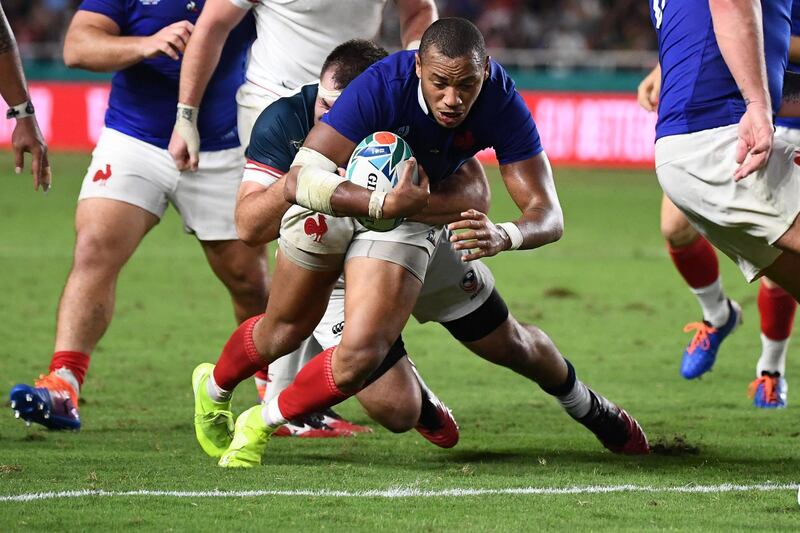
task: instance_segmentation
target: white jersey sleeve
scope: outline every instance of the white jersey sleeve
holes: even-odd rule
[[[258,4],[258,0],[229,0],[233,5],[241,9],[245,10],[249,10],[253,8]]]

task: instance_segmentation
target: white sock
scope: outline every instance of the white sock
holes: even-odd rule
[[[729,312],[728,301],[723,291],[722,287],[721,278],[718,277],[716,281],[706,287],[696,288],[690,288],[691,291],[697,298],[702,310],[704,319],[715,327],[721,327],[726,323],[729,317]]]
[[[71,385],[78,394],[80,393],[80,385],[78,380],[74,373],[70,369],[66,367],[62,367],[57,369],[54,373],[59,377],[63,379],[70,385]]]
[[[574,418],[578,419],[582,418],[588,414],[591,408],[591,395],[588,388],[581,381],[577,379],[571,391],[565,395],[556,397],[559,402],[566,411]]]
[[[785,373],[786,357],[788,348],[789,338],[778,341],[770,339],[761,333],[762,349],[762,353],[757,365],[757,377],[760,377],[764,371],[772,373],[778,372],[783,377]]]
[[[263,389],[265,391],[265,395],[262,399],[262,402],[266,400],[266,392],[269,381],[256,377],[254,377],[254,379],[256,386],[259,391]]]
[[[228,401],[231,397],[231,392],[223,389],[219,387],[216,383],[212,374],[209,378],[206,386],[208,395],[210,396],[212,400],[219,403]]]
[[[261,411],[262,417],[266,425],[275,428],[286,423],[287,419],[282,414],[278,405],[278,398],[275,397],[264,404]]]

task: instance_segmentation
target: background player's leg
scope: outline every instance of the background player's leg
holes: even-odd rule
[[[775,244],[785,251],[768,267],[761,271],[762,274],[776,283],[793,297],[796,301],[800,302],[800,252],[792,251],[791,247],[796,246],[800,250],[800,216],[792,226]]]
[[[241,241],[235,240],[224,241],[200,241],[210,266],[220,281],[226,286],[231,296],[237,323],[241,323],[246,319],[261,313],[264,309],[268,298],[268,264],[265,246],[250,247]]]
[[[682,212],[664,194],[662,198],[661,217],[661,231],[667,242],[670,255],[677,269],[688,285],[701,307],[704,321],[689,323],[683,330],[687,332],[694,331],[694,337],[683,353],[680,369],[681,375],[687,379],[697,378],[712,368],[722,341],[734,330],[741,320],[741,310],[738,304],[729,300],[723,291],[716,252],[710,243],[692,227]]]
[[[76,241],[72,266],[59,303],[54,356],[50,370],[68,369],[64,376],[77,389],[82,383],[89,356],[109,325],[113,314],[116,284],[120,270],[132,255],[144,236],[160,220],[155,215],[143,209],[124,202],[101,198],[87,198],[79,202],[76,213]],[[81,356],[85,356],[85,363],[81,363]]]
[[[369,416],[388,430],[397,433],[405,432],[415,427],[420,420],[421,408],[421,389],[407,357],[403,357],[391,368],[379,378],[357,394],[357,398]]]
[[[461,342],[471,350],[491,362],[508,368],[536,382],[546,392],[554,397],[570,415],[594,433],[605,447],[616,453],[645,454],[649,451],[646,437],[636,421],[622,409],[588,387],[578,379],[573,368],[560,353],[550,338],[536,326],[521,324],[509,314],[507,319],[493,331],[479,340]]]

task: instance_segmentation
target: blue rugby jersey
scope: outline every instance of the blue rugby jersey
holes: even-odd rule
[[[133,65],[114,74],[105,121],[105,126],[161,148],[167,148],[175,120],[181,62],[165,56],[159,56]],[[202,151],[211,151],[239,146],[236,126],[237,108],[235,93],[244,80],[245,64],[248,50],[255,36],[254,20],[249,14],[231,33],[223,49],[219,64],[210,81],[201,105],[198,122]],[[168,25],[184,20],[195,24],[206,0],[83,0],[79,9],[105,15],[117,24],[122,36],[151,36]]]
[[[662,70],[662,82],[656,129],[656,138],[672,135],[689,133],[738,123],[745,111],[745,103],[737,85],[723,59],[715,38],[708,0],[656,0],[651,3],[651,18],[658,36],[660,62]],[[791,0],[762,0],[766,64],[769,87],[774,113],[780,107],[784,74],[787,62],[791,21],[790,16]]]
[[[795,0],[792,2],[791,17],[791,36],[793,37],[800,36],[800,0]],[[795,129],[800,129],[800,117],[776,117],[776,125],[782,126]],[[786,69],[793,72],[800,72],[800,64],[789,61]]]
[[[515,89],[514,83],[499,64],[491,60],[489,79],[485,80],[479,96],[462,124],[453,129],[440,126],[429,114],[421,92],[420,82],[415,72],[415,51],[402,51],[393,54],[373,65],[349,84],[322,120],[356,144],[375,131],[391,131],[404,138],[433,183],[455,172],[464,161],[483,149],[493,147],[501,164],[513,163],[533,157],[543,151],[537,128],[525,103]]]

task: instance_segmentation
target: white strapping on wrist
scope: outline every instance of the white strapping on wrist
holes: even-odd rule
[[[496,224],[498,227],[503,229],[509,237],[511,241],[511,245],[510,250],[516,250],[522,245],[523,241],[523,235],[520,229],[515,223],[511,222],[505,222],[503,223]]]
[[[387,193],[383,191],[372,191],[369,201],[368,208],[369,217],[377,220],[383,218],[383,207]]]
[[[199,108],[195,106],[190,106],[185,104],[177,103],[177,114],[176,116],[177,120],[186,120],[196,125],[197,121]]]
[[[335,216],[331,204],[331,198],[336,188],[342,183],[348,180],[335,173],[337,167],[336,164],[320,153],[308,148],[301,147],[291,166],[302,166],[298,174],[296,183],[295,200],[297,204],[317,212]]]

